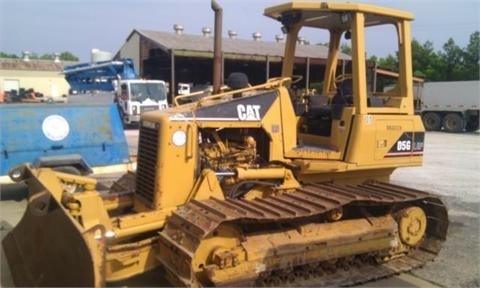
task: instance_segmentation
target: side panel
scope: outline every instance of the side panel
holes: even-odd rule
[[[156,204],[157,208],[165,208],[184,204],[192,191],[196,178],[198,159],[198,131],[195,124],[187,122],[165,122],[161,124],[163,130],[160,137],[160,141],[162,141],[163,149],[159,150],[160,155],[157,163],[159,166],[157,170],[157,185]],[[183,146],[179,143],[175,143],[179,137],[178,133],[185,133],[186,137]]]
[[[387,115],[360,115],[354,119],[353,129],[345,160],[348,163],[354,164],[360,168],[375,168],[403,166],[421,165],[422,161],[423,151],[424,135],[423,126],[419,117],[415,116]]]
[[[27,162],[34,163],[39,157],[78,154],[86,160],[87,164],[93,167],[127,163],[129,159],[128,147],[116,105],[97,105],[41,104],[12,104],[0,106],[1,121],[0,126],[0,175],[4,175],[14,166]]]
[[[480,106],[480,81],[456,81],[454,82],[435,82],[425,83],[422,91],[423,111],[464,111],[470,109],[474,109],[478,110]]]
[[[187,121],[173,121],[172,123],[166,114],[154,113],[149,113],[149,116],[144,117],[140,125],[140,131],[139,150],[137,166],[136,192],[142,203],[146,205],[150,208],[159,209],[171,208],[184,203],[192,191],[197,176],[198,148],[198,130],[194,123]]]

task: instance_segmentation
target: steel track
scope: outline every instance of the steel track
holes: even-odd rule
[[[270,276],[276,276],[290,271],[273,271],[248,282],[232,279],[228,286],[247,286],[270,283],[275,286],[284,284],[288,286],[348,286],[390,276],[422,266],[427,262],[433,260],[440,250],[441,243],[445,240],[448,226],[447,210],[439,198],[426,192],[400,186],[374,181],[368,181],[361,185],[343,185],[331,183],[309,183],[292,192],[249,201],[241,199],[232,199],[220,200],[213,198],[203,201],[192,200],[173,213],[164,229],[160,233],[160,249],[168,249],[167,257],[158,258],[173,277],[176,284],[191,285],[196,283],[192,278],[192,273],[188,271],[196,251],[202,240],[210,236],[220,226],[226,224],[239,224],[243,227],[250,225],[288,223],[295,221],[307,221],[311,218],[325,217],[330,211],[340,208],[360,211],[362,208],[385,207],[393,208],[414,205],[422,207],[427,216],[427,227],[426,236],[420,246],[412,250],[406,255],[383,263],[355,265],[342,266],[343,259],[337,259],[341,269],[331,269],[325,274],[322,263],[318,263],[320,268],[317,272],[313,271],[309,274],[300,273],[298,277],[281,282],[268,280]]]

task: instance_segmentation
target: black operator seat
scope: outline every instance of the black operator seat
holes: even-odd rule
[[[332,100],[331,111],[331,115],[333,119],[341,120],[343,109],[345,106],[349,106],[353,105],[353,82],[351,78],[341,81],[337,86],[337,91]]]
[[[307,130],[309,134],[313,134],[323,136],[329,136],[331,132],[331,112],[330,97],[323,95],[319,95],[317,96],[312,96],[308,98],[308,112],[305,114],[307,122]]]

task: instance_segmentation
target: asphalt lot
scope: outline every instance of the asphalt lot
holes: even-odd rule
[[[422,167],[403,168],[394,172],[392,179],[394,183],[439,194],[449,208],[449,215],[450,225],[448,233],[448,238],[435,262],[429,263],[424,267],[410,273],[366,284],[362,287],[480,287],[480,158],[480,132],[467,134],[427,133],[424,163]],[[22,215],[26,205],[26,194],[25,187],[21,185],[8,186],[2,185],[1,189],[0,214],[0,234],[2,239],[10,229],[16,225]],[[1,287],[13,286],[8,267],[2,249],[1,262]],[[128,139],[130,152],[135,155],[137,149],[138,135],[138,130],[127,130],[126,134]],[[121,285],[136,286],[147,286],[144,282],[132,282]],[[108,176],[101,179],[108,182],[112,176]]]

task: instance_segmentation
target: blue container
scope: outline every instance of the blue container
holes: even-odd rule
[[[56,159],[61,162],[80,158],[90,167],[106,166],[125,163],[129,162],[128,147],[116,104],[100,105],[70,104],[5,104],[0,106],[0,140],[1,144],[0,167],[0,175],[4,175],[15,166],[27,162],[39,164],[39,160]]]

